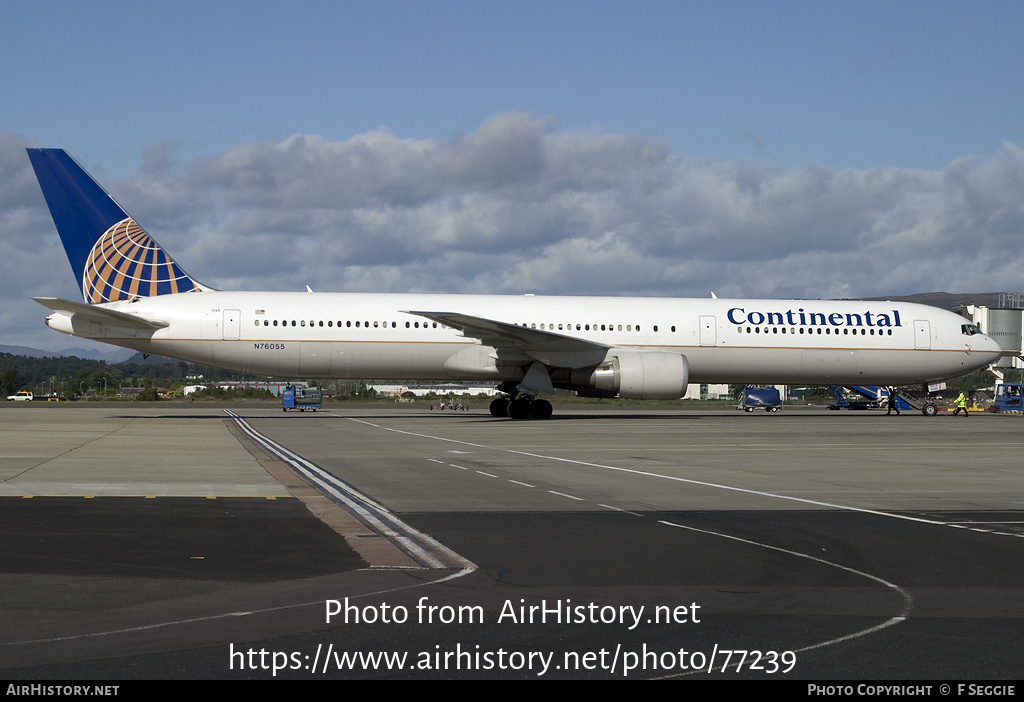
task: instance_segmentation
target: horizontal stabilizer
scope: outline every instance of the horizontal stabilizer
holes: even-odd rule
[[[138,315],[113,310],[98,306],[85,304],[52,297],[34,297],[34,301],[66,317],[108,325],[147,331],[151,331],[169,326],[168,322],[157,320],[149,320]]]

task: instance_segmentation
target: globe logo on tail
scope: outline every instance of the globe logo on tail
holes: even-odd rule
[[[83,275],[83,292],[86,302],[91,304],[202,290],[130,216],[110,227],[96,242],[87,258]]]

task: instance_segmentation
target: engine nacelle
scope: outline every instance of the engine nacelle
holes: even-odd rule
[[[662,351],[642,351],[624,350],[615,352],[613,357],[595,368],[584,370],[573,370],[573,384],[592,387],[601,394],[615,394],[622,398],[645,399],[677,399],[685,394],[688,382],[688,363],[686,357],[677,353]]]

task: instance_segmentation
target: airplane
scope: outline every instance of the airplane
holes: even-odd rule
[[[659,399],[682,398],[689,383],[924,385],[968,373],[997,361],[1001,347],[967,319],[949,311],[914,303],[811,300],[652,298],[519,295],[340,293],[219,291],[195,281],[64,149],[29,148],[28,154],[85,301],[44,297],[32,298],[52,311],[45,324],[59,332],[191,362],[275,377],[495,381],[501,394],[489,406],[494,417],[548,419],[554,408],[540,394],[566,388],[584,396]],[[922,412],[934,416],[937,407],[928,402]]]

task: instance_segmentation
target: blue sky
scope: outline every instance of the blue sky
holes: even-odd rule
[[[165,2],[43,2],[3,2],[4,127],[42,144],[67,147],[104,161],[117,177],[129,173],[149,145],[166,140],[180,141],[183,157],[210,156],[240,142],[282,139],[298,131],[339,140],[383,125],[406,137],[442,139],[474,130],[485,118],[508,109],[557,118],[561,129],[590,129],[619,134],[644,134],[692,157],[769,159],[788,164],[941,168],[960,155],[993,153],[1005,139],[1020,143],[1024,102],[1024,56],[1019,39],[1024,7],[1020,2],[503,2]]]
[[[1019,244],[1024,102],[1023,4],[1019,2],[259,2],[42,2],[0,2],[0,247],[0,341],[58,348],[67,341],[42,328],[30,294],[77,295],[63,258],[55,261],[61,282],[18,274],[58,245],[22,148],[55,145],[73,153],[190,272],[216,287],[298,289],[311,280],[324,289],[405,290],[700,295],[712,284],[719,294],[801,296],[900,294],[934,289],[1019,290]],[[225,253],[244,249],[254,260],[265,251],[276,265],[224,266]],[[239,175],[256,170],[276,187],[247,192]],[[771,274],[752,282],[750,265],[763,265]],[[962,244],[966,238],[991,251],[989,258]],[[346,189],[310,196],[325,183]]]

